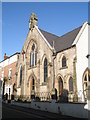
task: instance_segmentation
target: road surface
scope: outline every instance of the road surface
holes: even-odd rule
[[[79,119],[71,117],[65,116],[58,114],[51,113],[42,111],[36,110],[29,108],[22,107],[13,105],[9,104],[11,103],[5,104],[7,103],[2,103],[2,120],[7,119],[5,118],[14,119],[12,118],[17,119],[17,118],[22,119],[27,119],[25,120],[30,119],[28,120],[32,119],[30,120],[34,119],[38,118],[36,119],[49,120],[53,119],[58,120],[68,120],[66,119],[73,120],[79,120]]]

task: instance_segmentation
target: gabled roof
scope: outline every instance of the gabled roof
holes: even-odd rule
[[[82,26],[79,27],[75,29],[70,32],[69,31],[66,35],[65,33],[64,35],[60,37],[50,33],[43,30],[39,29],[43,35],[47,40],[52,47],[53,47],[53,42],[54,40],[54,45],[56,52],[59,52],[68,48],[72,47],[72,44],[74,41]]]
[[[56,52],[58,52],[66,49],[71,47],[73,42],[74,42],[74,41],[82,26],[81,26],[77,28],[70,32],[69,32],[66,34],[60,37],[56,40],[55,41],[55,46]]]
[[[39,29],[46,39],[53,48],[53,41],[59,38],[60,37],[53,34],[40,29]]]

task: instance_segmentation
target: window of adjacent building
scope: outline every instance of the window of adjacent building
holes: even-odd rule
[[[48,75],[48,70],[47,59],[45,57],[44,62],[44,82],[46,82]]]
[[[9,87],[9,94],[10,96],[11,89]]]
[[[1,79],[3,82],[4,74],[4,70],[2,73]]]
[[[84,81],[87,81],[87,76],[85,75]]]
[[[15,82],[13,85],[13,92],[14,94],[15,86]]]
[[[11,69],[9,69],[9,81],[11,78]]]
[[[58,81],[58,87],[59,95],[61,95],[63,91],[63,82],[61,76]]]
[[[69,90],[70,92],[73,91],[73,79],[74,78],[70,77],[69,82]]]
[[[31,48],[30,57],[30,67],[33,67],[37,65],[37,50],[35,45],[34,42]]]
[[[6,88],[6,93],[8,93],[8,88]]]
[[[62,61],[62,67],[66,67],[66,58],[67,57],[63,56]]]
[[[20,86],[22,82],[22,67],[21,65],[20,72]]]

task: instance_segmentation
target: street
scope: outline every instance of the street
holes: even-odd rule
[[[67,120],[65,119],[73,120],[77,120],[79,119],[70,117],[57,114],[46,112],[41,111],[37,110],[39,111],[30,108],[26,108],[12,105],[11,104],[7,104],[3,103],[2,106],[2,120],[5,119],[11,119],[9,118],[14,119],[12,118],[17,119],[17,118],[22,119],[31,119],[29,118],[33,119],[38,118],[36,119],[49,120],[53,119],[58,120]]]

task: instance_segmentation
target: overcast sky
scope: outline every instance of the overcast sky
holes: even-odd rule
[[[84,22],[88,20],[88,3],[78,3],[69,3],[71,2],[63,3],[62,2],[56,3],[30,3],[20,2],[22,3],[16,2],[18,3],[3,3],[2,6],[2,59],[0,59],[0,62],[3,58],[4,53],[5,53],[9,56],[15,53],[16,52],[20,52],[21,50],[27,35],[29,28],[29,20],[31,12],[33,12],[37,15],[38,19],[38,27],[44,30],[60,36],[82,25],[83,23]]]

